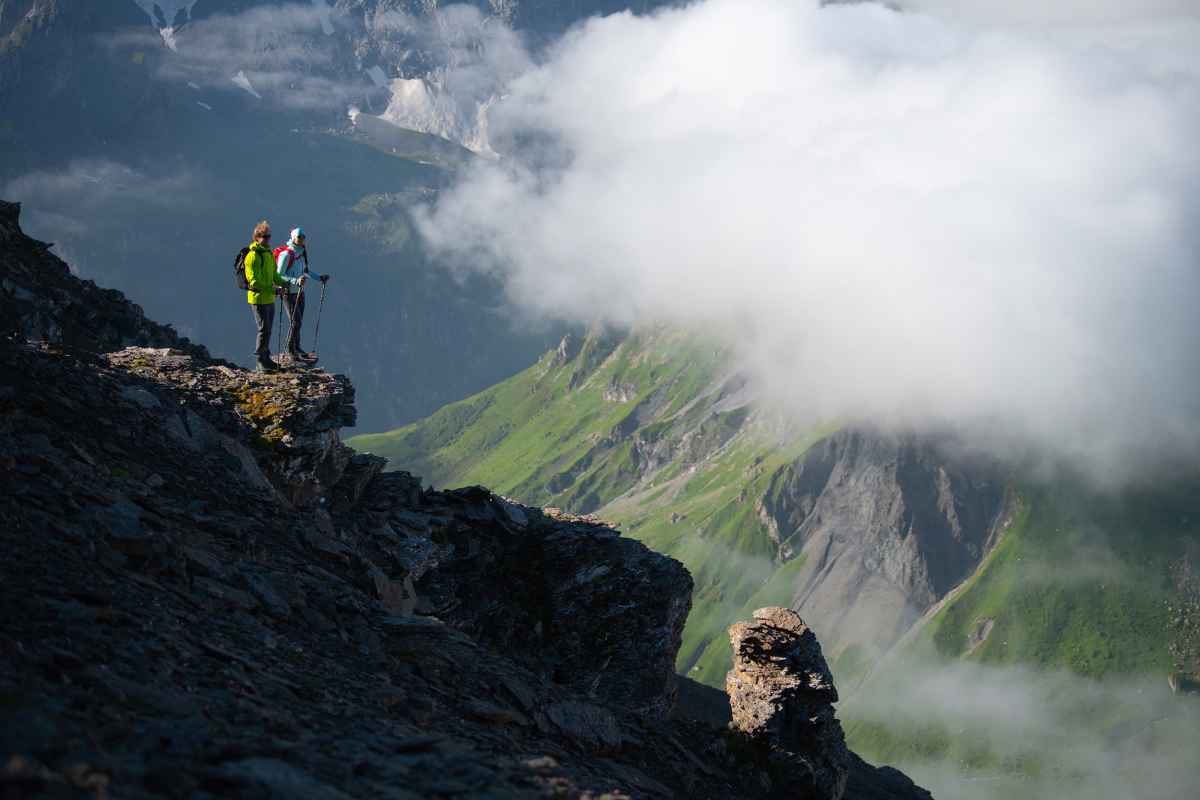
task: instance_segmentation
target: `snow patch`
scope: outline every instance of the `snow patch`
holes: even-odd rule
[[[178,47],[175,35],[175,27],[165,27],[159,29],[159,33],[167,47],[174,52],[178,52]]]
[[[210,111],[214,110],[212,106],[206,103],[200,101],[196,101],[196,104],[206,110]]]
[[[399,127],[437,136],[460,144],[478,154],[491,158],[499,158],[488,142],[487,113],[497,98],[493,95],[485,100],[473,102],[474,108],[462,108],[449,93],[445,92],[436,79],[414,78],[399,78],[391,82],[392,95],[387,108],[380,118]]]
[[[200,91],[201,87],[195,83],[190,81],[187,84],[187,86],[195,90]]]
[[[232,77],[232,82],[253,96],[261,101],[262,97],[254,88],[243,70],[239,70],[237,74]]]

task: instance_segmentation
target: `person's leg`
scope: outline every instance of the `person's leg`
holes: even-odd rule
[[[270,350],[269,346],[274,314],[274,303],[268,304],[250,304],[256,324],[256,338],[255,355],[259,362],[270,362]]]
[[[301,352],[300,342],[305,303],[305,294],[302,292],[294,295],[290,294],[285,295],[285,301],[288,305],[288,310],[291,322],[288,336],[287,349],[289,353],[295,354]]]

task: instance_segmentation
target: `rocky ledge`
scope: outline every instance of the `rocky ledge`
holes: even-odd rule
[[[899,774],[866,766],[845,752],[831,704],[837,695],[796,689],[828,676],[818,647],[799,622],[773,613],[736,634],[735,725],[724,725],[729,703],[722,693],[686,683],[683,703],[673,667],[693,585],[686,569],[597,521],[519,505],[478,487],[433,493],[405,472],[381,473],[381,459],[353,453],[340,442],[339,427],[354,422],[353,390],[346,378],[312,370],[259,376],[213,360],[114,300],[113,319],[87,316],[73,304],[94,290],[54,267],[47,272],[56,303],[44,304],[33,259],[57,260],[15,231],[0,232],[0,303],[22,314],[0,338],[0,536],[6,554],[0,574],[0,794],[6,797],[260,797],[265,798],[598,797],[927,797]],[[78,318],[108,338],[67,335]]]

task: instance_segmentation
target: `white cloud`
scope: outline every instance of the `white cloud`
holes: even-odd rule
[[[237,14],[216,14],[193,21],[162,34],[170,49],[159,62],[159,78],[196,88],[225,90],[235,85],[271,105],[302,110],[339,110],[371,88],[365,76],[339,77],[336,66],[342,41],[333,35],[340,20],[323,0],[304,4],[290,3],[254,6]],[[105,37],[111,47],[138,50],[151,50],[154,34],[135,30]]]
[[[203,181],[189,170],[181,170],[161,175],[153,175],[127,164],[106,159],[78,159],[61,168],[38,170],[19,176],[3,186],[2,196],[20,198],[33,212],[56,213],[86,228],[89,217],[101,216],[102,212],[132,207],[148,201],[165,206],[172,206],[191,202],[193,192],[204,190]]]
[[[511,158],[467,173],[424,219],[423,234],[449,260],[504,276],[513,300],[538,314],[619,323],[665,320],[729,338],[768,396],[801,416],[858,416],[907,424],[966,426],[990,446],[1042,447],[1105,480],[1125,480],[1165,461],[1200,458],[1200,267],[1200,150],[1200,19],[1156,16],[1172,5],[1160,2],[1127,26],[1115,27],[1108,3],[1094,17],[1078,13],[1074,26],[963,22],[866,4],[827,6],[790,0],[710,0],[647,17],[624,14],[591,21],[569,33],[540,64],[511,82],[507,99],[491,109],[491,143]]]
[[[1091,0],[1057,0],[1053,3],[1042,0],[1009,0],[1005,3],[994,0],[901,0],[899,5],[905,8],[976,23],[1005,24],[1059,24],[1074,26],[1084,23],[1127,23],[1148,20],[1154,21],[1170,17],[1200,17],[1200,6],[1193,0]]]
[[[115,227],[121,235],[130,235],[129,221],[149,205],[168,208],[178,208],[194,203],[196,196],[203,196],[212,189],[204,178],[187,169],[177,170],[169,174],[153,174],[127,164],[106,159],[78,159],[64,166],[33,171],[0,185],[0,196],[20,199],[23,204],[22,227],[32,236],[56,243],[55,253],[66,261],[76,274],[89,275],[89,245],[99,237],[110,235]]]

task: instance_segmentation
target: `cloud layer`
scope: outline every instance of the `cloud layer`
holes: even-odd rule
[[[272,106],[297,110],[342,111],[350,101],[361,98],[371,86],[367,76],[340,77],[337,70],[339,38],[329,35],[337,30],[333,23],[340,20],[322,3],[257,5],[236,14],[217,14],[189,22],[180,28],[164,32],[139,28],[106,37],[108,45],[120,50],[156,51],[165,44],[170,51],[159,61],[158,76],[183,88],[229,90],[239,87],[266,100]]]
[[[731,341],[767,396],[801,417],[869,417],[904,424],[963,427],[989,447],[1039,448],[1111,482],[1145,475],[1147,469],[1200,456],[1200,234],[1200,45],[1200,21],[1164,0],[1118,27],[1111,2],[1067,26],[1030,17],[1010,26],[1005,14],[943,17],[864,4],[830,6],[781,0],[709,0],[644,18],[626,14],[590,21],[564,38],[540,65],[515,79],[491,118],[492,144],[510,158],[469,173],[424,216],[423,234],[451,263],[503,275],[515,302],[540,315],[622,324],[659,320],[713,333]]]
[[[1162,678],[1136,677],[1099,681],[1059,671],[1039,671],[1017,666],[991,667],[965,661],[949,664],[916,662],[893,667],[904,682],[879,682],[840,705],[839,716],[887,730],[901,743],[907,735],[924,744],[924,759],[892,758],[888,760],[937,796],[966,800],[1000,800],[1017,796],[1034,800],[1122,800],[1133,797],[1158,800],[1192,795],[1200,772],[1188,746],[1200,731],[1200,701],[1172,695]]]

